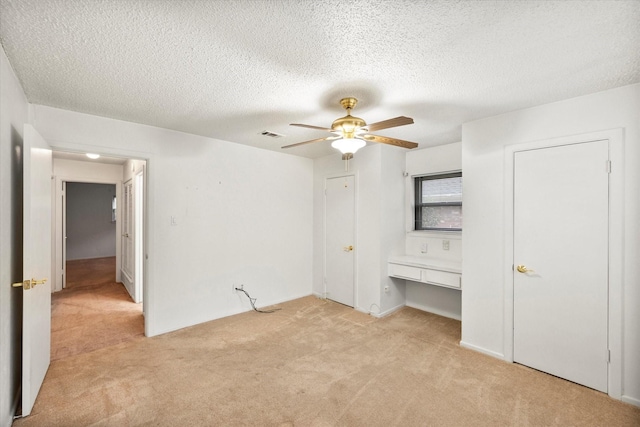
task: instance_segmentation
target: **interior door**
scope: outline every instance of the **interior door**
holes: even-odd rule
[[[128,284],[134,284],[134,260],[135,256],[134,249],[134,219],[133,210],[134,206],[133,191],[133,180],[129,180],[124,183],[123,205],[122,218],[123,222],[122,229],[122,271]],[[129,286],[127,289],[134,290],[134,286]]]
[[[67,278],[66,264],[67,256],[67,237],[66,214],[66,204],[67,200],[66,195],[66,190],[67,182],[63,180],[62,185],[62,203],[63,207],[62,212],[62,252],[61,256],[62,270],[62,289],[66,288]]]
[[[514,361],[595,389],[606,392],[608,380],[608,168],[608,141],[596,141],[514,153]]]
[[[51,273],[51,200],[52,154],[48,144],[30,124],[24,126],[23,174],[23,283],[18,285],[23,287],[22,376],[22,416],[30,414],[50,363],[51,303],[51,284],[46,282]]]
[[[325,213],[326,223],[325,246],[325,264],[326,297],[332,300],[353,307],[354,303],[355,226],[355,180],[354,175],[326,179],[325,190]]]

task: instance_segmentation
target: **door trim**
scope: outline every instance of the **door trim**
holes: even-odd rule
[[[136,190],[134,197],[135,202],[134,209],[134,231],[135,229],[134,247],[135,295],[134,299],[136,303],[142,302],[142,285],[144,281],[144,232],[145,196],[145,165],[143,164],[139,173],[135,174],[134,183]]]
[[[65,276],[65,280],[62,279],[63,270],[66,260],[66,250],[63,248],[66,223],[66,193],[65,191],[63,203],[63,185],[69,182],[76,183],[107,184],[116,186],[116,202],[120,207],[121,199],[121,194],[122,180],[79,178],[64,176],[55,176],[55,201],[52,207],[55,211],[53,214],[54,220],[53,230],[54,236],[54,246],[52,256],[54,264],[52,275],[55,279],[52,282],[52,292],[56,292],[61,291],[66,283],[66,271],[64,272]],[[120,246],[121,233],[120,208],[116,213],[116,248]],[[119,252],[116,250],[116,283],[121,281],[120,269],[121,259]]]
[[[134,177],[122,182],[121,198],[120,209],[120,214],[119,218],[122,223],[119,230],[120,241],[117,247],[117,251],[120,256],[120,264],[119,262],[121,280],[131,297],[135,301],[135,256],[135,225],[134,221],[135,213],[135,204],[134,199],[135,195],[134,186]],[[132,265],[133,271],[128,271],[127,260],[124,253],[127,243],[122,241],[122,235],[127,232],[127,226],[131,231],[133,241],[131,244],[131,252],[130,257],[133,256],[133,263]],[[130,196],[128,201],[126,187],[129,186]],[[127,219],[127,224],[125,227],[125,216],[132,214]],[[134,295],[132,295],[132,289]]]
[[[527,142],[506,146],[504,150],[504,249],[504,329],[503,333],[504,351],[504,359],[513,363],[514,339],[514,285],[513,281],[514,233],[514,158],[516,152],[604,140],[609,140],[609,158],[612,165],[609,180],[609,220],[608,242],[609,248],[608,297],[608,345],[610,352],[610,361],[608,367],[608,395],[616,399],[622,399],[622,343],[623,321],[623,296],[624,216],[624,169],[623,152],[624,132],[622,128],[613,129],[543,140]],[[607,166],[603,164],[603,170]]]
[[[327,207],[326,199],[327,181],[330,179],[352,176],[354,180],[354,261],[353,270],[354,274],[353,278],[354,296],[354,310],[359,308],[358,300],[358,250],[359,246],[358,237],[358,189],[359,185],[358,176],[358,171],[353,172],[345,172],[325,175],[323,181],[323,247],[322,258],[323,262],[322,287],[323,291],[321,297],[327,300],[327,288],[326,284],[327,268],[327,248],[326,244],[327,238],[327,215],[326,211]]]
[[[156,212],[148,207],[154,205],[156,195],[153,174],[153,165],[155,161],[155,155],[148,151],[135,151],[119,147],[112,147],[98,146],[81,143],[76,143],[65,140],[49,139],[53,151],[61,151],[81,153],[96,152],[107,156],[111,156],[134,160],[145,160],[145,175],[144,224],[144,237],[143,242],[144,248],[144,273],[142,286],[144,322],[145,328],[144,334],[148,337],[158,335],[156,326],[155,313],[153,309],[155,296],[153,288],[150,284],[154,281],[154,258],[155,252],[154,245],[155,239],[154,232],[155,228],[154,223],[156,216]],[[117,211],[117,222],[121,222],[120,217],[120,209]],[[120,233],[116,236],[118,248],[121,244],[119,240]],[[120,203],[119,197],[116,203]]]

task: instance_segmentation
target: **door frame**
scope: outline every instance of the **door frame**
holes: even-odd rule
[[[323,287],[322,298],[327,300],[327,285],[326,281],[327,273],[327,215],[327,204],[326,200],[327,182],[329,179],[333,179],[351,176],[354,178],[354,241],[353,274],[354,309],[359,308],[358,300],[358,250],[359,246],[358,237],[358,190],[359,184],[357,171],[345,172],[325,175],[323,181],[323,250],[322,254],[323,262]]]
[[[608,395],[619,400],[622,398],[622,373],[623,293],[624,219],[624,169],[623,152],[624,132],[622,128],[613,129],[555,138],[507,145],[504,150],[504,249],[504,327],[503,336],[505,361],[513,362],[514,342],[514,286],[513,273],[514,251],[514,195],[515,153],[524,151],[605,140],[609,140],[609,157],[611,164],[611,171],[609,177],[609,217],[608,244],[609,248],[608,295],[608,347],[610,354],[608,369]]]
[[[118,202],[119,209],[117,209],[118,220],[120,221],[119,234],[120,239],[117,245],[117,253],[120,259],[118,266],[118,273],[121,279],[120,282],[124,284],[125,288],[130,292],[130,282],[134,284],[133,291],[134,295],[130,295],[137,304],[136,295],[136,289],[137,287],[135,274],[136,260],[135,244],[136,240],[134,217],[135,218],[135,198],[134,177],[131,178],[121,183],[121,198]],[[130,256],[133,257],[132,265],[133,271],[130,277],[127,270],[126,260],[124,255],[126,244],[122,238],[126,231],[124,218],[127,213],[126,209],[130,209],[131,216],[128,220],[128,227],[130,228],[132,236],[131,251]],[[127,200],[125,189],[127,185],[131,185],[131,190],[130,200]]]
[[[55,279],[52,283],[52,292],[62,291],[66,284],[66,270],[62,279],[63,269],[62,265],[66,264],[66,242],[64,237],[66,226],[66,183],[70,182],[75,183],[106,184],[116,186],[116,200],[117,206],[120,206],[122,181],[84,178],[77,178],[61,176],[55,176],[55,202],[53,205],[55,222],[53,228],[54,235],[53,238],[54,242],[53,261],[55,264],[52,274]],[[116,248],[119,248],[121,243],[121,232],[120,209],[116,209]],[[120,270],[121,258],[120,254],[116,250],[116,282],[121,282],[121,277]],[[65,187],[63,190],[63,183]]]
[[[84,153],[89,152],[96,153],[106,156],[119,157],[132,160],[141,160],[145,162],[144,176],[145,188],[143,204],[144,204],[143,223],[143,245],[144,257],[143,261],[142,306],[144,321],[144,336],[153,336],[157,334],[155,317],[152,309],[154,294],[151,284],[153,281],[153,269],[151,265],[153,259],[155,238],[153,234],[155,214],[149,207],[154,205],[155,197],[155,189],[153,183],[153,166],[155,159],[153,152],[143,151],[134,151],[122,148],[113,148],[51,139],[49,141],[52,151],[61,151],[77,153]],[[120,233],[116,235],[117,245],[121,244],[119,239]],[[116,191],[122,191],[119,185]],[[118,198],[117,203],[122,202]]]
[[[146,208],[145,203],[146,198],[145,194],[146,180],[146,165],[143,164],[140,171],[133,176],[135,193],[134,196],[134,230],[135,235],[134,242],[134,247],[135,295],[134,300],[144,305],[142,296],[143,292],[144,272],[144,250],[145,222],[144,217]]]

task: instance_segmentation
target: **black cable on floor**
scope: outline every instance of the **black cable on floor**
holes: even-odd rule
[[[256,308],[255,303],[257,299],[255,298],[250,297],[250,296],[244,289],[236,287],[235,290],[243,292],[248,298],[250,302],[252,307],[256,312],[263,313],[272,313],[282,309],[281,308],[277,308],[269,310],[263,310]]]

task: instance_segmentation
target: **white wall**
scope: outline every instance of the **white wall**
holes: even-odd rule
[[[112,205],[116,190],[116,186],[112,184],[104,184],[68,182],[66,186],[66,238],[67,260],[73,260],[108,257],[116,257],[116,222],[112,220]]]
[[[232,291],[233,284],[243,284],[260,307],[311,294],[312,249],[313,161],[307,159],[174,131],[36,105],[34,109],[34,126],[55,149],[96,152],[102,154],[147,159],[147,246],[145,301],[147,335],[154,335],[248,310],[250,306],[244,295]],[[171,226],[171,216],[176,218],[177,225]]]
[[[628,86],[463,124],[462,161],[464,176],[464,220],[462,250],[464,280],[462,298],[462,343],[483,352],[506,358],[504,325],[505,243],[504,217],[505,213],[505,147],[509,145],[617,128],[624,129],[624,165],[614,163],[613,168],[624,168],[624,250],[623,293],[624,297],[622,343],[622,399],[640,406],[640,262],[640,195],[640,84]]]
[[[404,247],[405,225],[405,213],[404,198],[405,179],[404,175],[405,171],[406,155],[411,151],[381,144],[381,177],[380,190],[381,196],[380,201],[381,221],[380,226],[381,244],[379,272],[381,279],[379,291],[381,296],[380,307],[382,313],[389,313],[406,304],[406,287],[404,283],[388,276],[388,260],[391,255],[402,255]],[[389,292],[384,291],[384,286],[388,286]]]
[[[355,309],[375,315],[384,315],[404,305],[404,284],[393,281],[388,277],[386,265],[389,255],[402,253],[404,240],[402,199],[404,192],[403,176],[404,166],[404,149],[378,144],[371,144],[357,152],[349,163],[349,173],[355,173],[357,182],[356,193],[356,288]],[[324,184],[327,177],[345,174],[342,158],[338,153],[314,160],[314,224],[313,247],[314,254],[313,291],[316,295],[323,295],[324,291],[323,277],[324,271]],[[383,289],[385,285],[390,285],[390,293],[384,294]]]
[[[22,168],[23,125],[28,122],[28,104],[23,91],[6,57],[4,51],[0,46],[0,270],[0,426],[9,427],[15,413],[21,380],[21,358],[22,288],[11,288],[10,283],[22,281]]]
[[[119,165],[99,163],[88,161],[80,161],[65,159],[53,158],[53,172],[56,177],[69,181],[76,182],[86,182],[109,183],[121,182],[123,179],[123,166]]]
[[[462,262],[462,241],[460,232],[443,232],[413,231],[413,204],[414,194],[413,177],[418,176],[462,170],[462,142],[449,144],[413,151],[406,152],[406,170],[409,176],[406,176],[405,197],[403,201],[405,208],[405,226],[406,230],[405,249],[406,255],[456,262]],[[444,316],[461,320],[461,291],[417,282],[406,281],[406,305],[412,307]],[[449,250],[443,250],[443,240],[449,241]],[[427,252],[423,253],[421,249],[423,244],[427,244]],[[465,226],[466,208],[463,215],[463,229]],[[466,183],[466,177],[463,170],[463,179]]]

